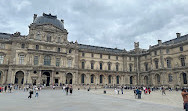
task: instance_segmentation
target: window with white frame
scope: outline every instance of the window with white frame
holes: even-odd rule
[[[56,58],[56,66],[59,67],[60,65],[60,58]]]
[[[0,55],[0,64],[3,64],[4,58],[4,56],[2,55]]]
[[[19,58],[19,64],[24,64],[24,59],[25,55],[20,55]]]
[[[72,67],[72,60],[70,58],[68,61],[68,67]]]
[[[34,56],[34,65],[38,65],[38,56]]]
[[[49,65],[50,67],[51,63],[51,57],[49,56],[45,56],[44,59],[44,65]]]

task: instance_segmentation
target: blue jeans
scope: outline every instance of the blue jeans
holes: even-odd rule
[[[184,107],[185,111],[188,111],[188,103],[184,103]]]
[[[36,93],[35,97],[38,97],[38,93]]]

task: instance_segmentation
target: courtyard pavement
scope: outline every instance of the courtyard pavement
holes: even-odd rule
[[[102,94],[97,94],[90,92],[85,91],[87,90],[73,90],[73,94],[71,95],[66,96],[66,94],[60,90],[43,90],[39,92],[39,97],[37,98],[33,97],[32,99],[28,99],[28,92],[19,91],[15,91],[12,93],[0,93],[0,111],[183,111],[183,109],[182,108],[168,105],[157,104],[140,101],[132,100],[125,99],[112,96],[110,96]]]

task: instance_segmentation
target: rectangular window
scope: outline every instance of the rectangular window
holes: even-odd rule
[[[108,66],[108,70],[111,70],[111,64],[109,62]]]
[[[158,69],[158,61],[155,61],[155,68]]]
[[[24,49],[25,48],[25,44],[21,44],[21,48]]]
[[[102,70],[102,63],[100,63],[100,70]]]
[[[51,36],[48,35],[47,38],[47,42],[51,42]]]
[[[116,60],[118,60],[118,56],[116,56]]]
[[[154,55],[156,56],[157,55],[157,51],[154,51]]]
[[[185,66],[185,58],[183,57],[179,59],[181,59],[181,66]]]
[[[34,56],[34,65],[38,65],[38,56]]]
[[[60,58],[56,58],[56,66],[59,67],[60,65]]]
[[[180,49],[180,51],[183,51],[183,46],[181,46]]]
[[[129,57],[130,62],[131,61],[131,57]]]
[[[132,65],[130,63],[129,68],[130,72],[132,72]]]
[[[100,54],[100,58],[102,58],[102,54]]]
[[[110,55],[108,55],[108,59],[110,59]]]
[[[166,49],[166,54],[170,53],[169,52],[169,49]]]
[[[1,43],[0,46],[1,49],[5,49],[5,44]]]
[[[167,68],[171,68],[171,60],[166,59],[168,60],[166,61],[167,63]]]
[[[120,70],[119,69],[119,65],[117,63],[116,65],[116,71]]]
[[[94,63],[91,63],[91,69],[94,69]]]
[[[19,58],[19,64],[24,64],[24,55],[20,55]]]
[[[39,50],[39,45],[36,45],[36,50]]]
[[[49,56],[45,56],[44,59],[44,65],[46,65],[50,66],[51,64],[51,57]]]
[[[145,71],[148,71],[148,63],[146,63],[145,66]]]
[[[84,51],[83,53],[82,51],[82,57],[86,56],[85,55]]]
[[[61,48],[59,48],[58,47],[57,52],[60,52],[61,50]]]
[[[0,64],[3,64],[4,58],[4,56],[2,55],[0,55]]]
[[[68,60],[68,67],[72,67],[72,60]]]
[[[91,57],[94,57],[94,55],[95,54],[91,53]]]
[[[85,62],[82,62],[82,69],[85,69]]]

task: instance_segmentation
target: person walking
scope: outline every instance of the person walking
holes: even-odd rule
[[[5,93],[7,89],[7,86],[5,86]]]
[[[162,95],[165,94],[166,96],[165,90],[164,86],[163,88],[162,86]]]
[[[33,92],[30,88],[28,99],[29,97],[31,100]]]
[[[121,91],[123,95],[123,87],[121,87]]]
[[[35,97],[38,97],[38,88],[36,86],[35,91]]]
[[[186,111],[188,111],[188,92],[185,91],[187,90],[183,88],[182,91],[181,95],[182,95],[183,100],[184,104],[183,102],[183,106],[185,110]]]
[[[151,93],[151,89],[149,87],[148,89],[148,93],[150,94]]]

